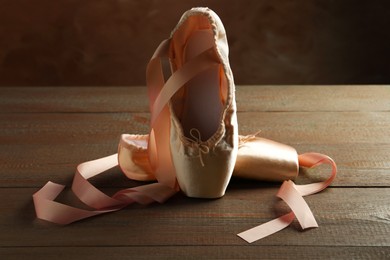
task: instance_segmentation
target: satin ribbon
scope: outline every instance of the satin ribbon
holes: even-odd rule
[[[167,102],[187,82],[199,73],[217,64],[211,50],[212,46],[205,46],[205,50],[172,74],[165,83],[161,63],[161,59],[168,57],[170,40],[166,40],[161,43],[152,57],[147,67],[147,77],[148,93],[150,101],[151,119],[151,130],[148,143],[149,160],[152,171],[157,183],[121,190],[111,197],[100,191],[89,182],[89,178],[96,176],[109,169],[118,165],[118,154],[113,155],[96,160],[83,163],[78,166],[72,185],[73,192],[83,203],[96,210],[86,210],[73,207],[54,201],[65,186],[50,182],[33,195],[36,213],[38,218],[60,224],[68,224],[81,219],[101,214],[119,210],[134,202],[145,205],[154,202],[162,203],[179,191],[175,173],[170,154],[169,139],[169,120],[170,116]],[[137,143],[137,136],[128,136],[129,140]],[[127,171],[127,174],[132,175],[132,173]],[[122,141],[119,146],[120,151],[121,145]]]
[[[72,191],[84,204],[96,210],[86,210],[73,207],[54,201],[64,188],[65,186],[49,182],[37,192],[33,196],[37,218],[63,225],[71,223],[79,220],[98,215],[119,210],[135,202],[141,204],[146,205],[155,202],[163,203],[178,191],[161,183],[155,183],[121,190],[111,197],[106,195],[91,184],[88,179],[98,175],[105,171],[118,165],[117,153],[109,156],[96,160],[86,162],[81,164],[77,167],[72,186]]]
[[[337,172],[337,168],[335,162],[329,157],[325,155],[317,153],[306,153],[298,156],[299,164],[301,167],[313,168],[322,164],[327,164],[331,165],[332,169],[330,177],[326,181],[304,185],[296,185],[292,180],[284,181],[276,196],[280,198],[290,207],[291,212],[273,220],[240,233],[237,235],[249,243],[251,243],[282,230],[291,224],[296,217],[297,219],[303,229],[319,227],[309,207],[303,198],[303,196],[307,196],[321,191],[330,185],[336,176]]]
[[[127,141],[147,146],[149,166],[152,172],[144,175],[139,172],[131,172],[124,162],[120,166],[127,176],[134,176],[138,179],[147,180],[155,179],[159,182],[118,191],[115,195],[110,197],[93,186],[88,179],[98,175],[107,170],[118,165],[118,160],[128,147],[121,141],[119,148],[119,153],[96,160],[83,163],[78,166],[72,185],[72,190],[79,199],[94,210],[79,209],[54,201],[65,186],[49,182],[33,195],[36,213],[38,218],[60,224],[68,224],[85,218],[119,210],[133,203],[148,204],[155,202],[163,203],[179,190],[174,169],[170,155],[169,138],[169,110],[167,103],[170,99],[181,87],[198,73],[215,65],[216,61],[207,48],[198,56],[173,73],[166,83],[160,60],[168,57],[169,41],[162,41],[148,65],[147,72],[148,95],[150,99],[151,121],[151,131],[148,140],[142,141],[135,135],[126,135]],[[284,182],[277,195],[288,204],[292,211],[285,215],[267,223],[238,234],[242,238],[248,242],[252,242],[276,232],[286,227],[296,218],[304,229],[318,226],[310,210],[303,197],[320,191],[326,188],[334,179],[337,171],[336,166],[332,159],[324,155],[315,153],[299,155],[299,165],[310,168],[324,163],[332,165],[331,177],[323,182],[305,185],[296,185],[291,181]]]

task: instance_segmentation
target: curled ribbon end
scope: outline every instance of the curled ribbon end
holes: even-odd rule
[[[289,213],[283,216],[253,228],[238,234],[239,238],[240,237],[249,243],[256,241],[279,231],[291,224],[295,217],[297,218],[303,230],[310,228],[317,228],[318,224],[314,217],[314,216],[309,207],[303,198],[305,196],[313,194],[321,191],[330,185],[336,176],[337,172],[337,167],[334,161],[329,157],[325,155],[317,153],[307,153],[299,155],[299,165],[308,168],[312,168],[325,163],[331,165],[332,168],[331,175],[328,179],[322,182],[303,185],[295,185],[293,181],[289,180],[284,182],[278,192],[277,197],[281,198],[288,205],[292,211]]]

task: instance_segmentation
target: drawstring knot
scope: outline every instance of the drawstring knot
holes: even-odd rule
[[[198,151],[198,155],[200,162],[203,168],[205,166],[202,154],[209,154],[210,150],[208,146],[204,144],[202,144],[201,135],[200,131],[198,129],[194,128],[193,128],[191,129],[190,130],[190,136],[193,138],[189,138],[185,137],[185,139],[191,143],[193,147],[194,148]]]

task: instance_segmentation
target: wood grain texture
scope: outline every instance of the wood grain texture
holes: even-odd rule
[[[362,144],[390,144],[390,119],[389,112],[272,112],[238,112],[239,133],[245,135],[254,133],[261,130],[261,136],[292,145],[297,144]],[[17,113],[15,114],[0,114],[0,143],[5,144],[56,144],[66,142],[70,144],[81,143],[90,143],[113,140],[117,140],[121,133],[133,133],[146,134],[149,130],[149,113],[65,113],[60,114],[52,113]]]
[[[121,247],[73,247],[7,248],[0,248],[0,255],[4,256],[6,259],[13,260],[21,259],[28,255],[34,259],[56,259],[60,260],[77,259],[89,260],[104,259],[196,259],[264,259],[265,256],[268,259],[380,259],[387,259],[390,254],[390,247],[351,247],[339,246],[335,247],[319,246],[296,246],[284,245],[283,247],[267,246],[258,245],[246,246],[207,246],[159,246],[147,247],[143,246]]]
[[[277,187],[256,187],[250,182],[233,184],[223,199],[212,200],[192,199],[179,194],[163,204],[155,204],[145,207],[135,205],[114,213],[92,218],[63,227],[36,220],[30,195],[38,189],[20,188],[0,188],[0,196],[9,198],[0,205],[1,212],[0,219],[0,247],[69,246],[126,246],[199,245],[246,245],[245,241],[236,236],[237,233],[286,213],[288,209],[285,204],[276,200]],[[389,206],[390,194],[382,188],[354,188],[342,189],[332,188],[320,194],[311,196],[306,198],[321,228],[301,232],[297,222],[282,232],[254,243],[256,245],[327,246],[390,246],[390,225]],[[78,205],[77,201],[69,193],[65,193],[59,200]],[[113,193],[114,189],[104,189],[109,194]]]
[[[300,86],[268,85],[252,86],[236,86],[238,111],[346,111],[390,111],[390,85],[373,85],[369,86],[343,85],[318,86],[308,85]],[[121,112],[149,112],[146,87],[111,87],[107,88],[91,87],[14,87],[10,88],[2,87],[0,91],[0,112]]]
[[[299,153],[314,151],[328,154],[337,162],[339,173],[331,188],[319,194],[307,197],[307,201],[321,227],[302,232],[297,222],[281,232],[249,246],[234,234],[287,213],[287,206],[274,197],[280,184],[245,180],[233,178],[224,198],[216,200],[190,199],[179,193],[164,204],[154,204],[146,207],[133,205],[121,211],[90,219],[62,227],[36,219],[31,196],[48,180],[70,185],[77,163],[115,153],[121,133],[147,133],[150,126],[145,87],[77,88],[28,87],[24,88],[0,88],[0,197],[4,199],[0,206],[0,255],[2,259],[19,259],[27,255],[32,259],[103,259],[112,258],[159,259],[163,258],[216,259],[284,259],[288,258],[311,259],[389,259],[390,250],[390,86],[237,86],[238,116],[241,134],[249,134],[261,130],[261,136],[294,146]],[[126,179],[119,169],[115,168],[91,181],[110,195],[120,188],[136,186],[143,183]],[[322,180],[327,176],[329,169],[321,166],[317,169],[301,171],[296,183],[309,183]],[[57,200],[82,206],[68,189]]]
[[[77,164],[86,161],[102,157],[116,152],[118,141],[121,133],[148,133],[148,113],[9,113],[0,115],[0,161],[3,166],[0,170],[3,179],[0,186],[7,187],[39,186],[49,178],[61,182],[68,182]],[[239,112],[240,131],[244,134],[253,133],[261,129],[261,136],[291,145],[297,149],[299,153],[315,151],[327,154],[334,158],[338,164],[340,173],[334,185],[353,186],[390,186],[390,178],[390,118],[387,112],[282,112]],[[309,175],[317,181],[326,176],[326,169],[320,169]]]

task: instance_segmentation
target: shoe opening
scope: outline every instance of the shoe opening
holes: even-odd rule
[[[223,112],[226,104],[228,89],[226,76],[221,63],[203,71],[194,77],[173,96],[171,100],[171,104],[173,111],[181,124],[184,135],[191,139],[190,129],[197,129],[200,134],[201,141],[206,141],[216,133],[221,124]],[[189,17],[175,32],[172,37],[171,54],[170,58],[171,62],[172,71],[179,69],[187,62],[209,49],[216,53],[216,49],[213,30],[208,17],[201,15],[195,15]]]

